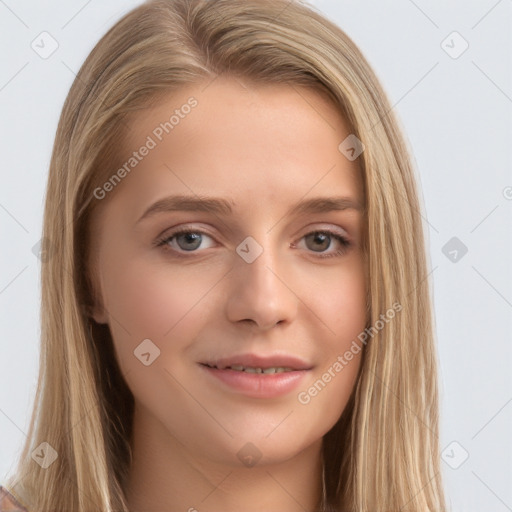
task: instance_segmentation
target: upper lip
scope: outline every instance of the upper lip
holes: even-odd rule
[[[277,367],[290,368],[293,370],[308,370],[312,368],[312,365],[297,357],[283,354],[268,355],[246,354],[241,354],[224,358],[214,359],[200,363],[210,366],[214,366],[220,369],[224,369],[233,365],[240,365],[246,367],[250,367],[266,369],[272,367]]]

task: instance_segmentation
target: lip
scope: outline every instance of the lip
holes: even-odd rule
[[[209,367],[203,364],[199,364],[200,368],[212,377],[223,384],[228,389],[253,398],[270,398],[279,397],[287,394],[297,387],[302,379],[311,370],[296,370],[273,374],[263,374],[249,373],[228,369],[219,369]]]
[[[273,398],[283,396],[289,393],[298,386],[307,373],[311,371],[312,366],[298,358],[286,355],[277,355],[261,356],[253,354],[244,354],[236,356],[199,363],[200,369],[218,382],[220,381],[225,389],[239,393],[252,398]],[[285,372],[272,374],[248,373],[227,368],[232,365],[238,365],[264,368],[275,367],[283,367],[293,369]]]

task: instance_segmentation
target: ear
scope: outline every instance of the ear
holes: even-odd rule
[[[87,313],[89,317],[93,319],[96,323],[101,324],[108,324],[108,316],[106,311],[104,307],[99,304],[94,304],[96,305],[87,307]]]
[[[86,294],[87,296],[87,302],[85,305],[85,310],[88,317],[92,319],[99,324],[108,324],[109,317],[108,312],[103,305],[102,295],[98,292],[97,288],[88,275],[87,284],[88,289]]]
[[[109,317],[108,313],[103,304],[101,287],[98,281],[97,274],[98,263],[97,258],[97,254],[90,252],[88,262],[87,260],[86,281],[86,291],[87,301],[86,308],[87,316],[99,324],[108,324]]]

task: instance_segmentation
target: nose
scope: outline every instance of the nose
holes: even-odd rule
[[[228,319],[232,322],[256,324],[260,330],[267,330],[272,328],[276,325],[290,323],[296,315],[299,300],[294,291],[290,268],[286,272],[283,265],[279,264],[277,252],[264,247],[263,253],[251,263],[249,263],[236,255],[235,266],[230,274],[230,286],[228,299],[226,305]]]

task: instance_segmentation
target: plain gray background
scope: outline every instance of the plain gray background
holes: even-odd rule
[[[450,510],[459,512],[512,511],[512,364],[512,174],[511,170],[512,106],[511,52],[512,4],[510,0],[431,2],[424,0],[349,1],[317,0],[312,4],[338,24],[356,42],[374,68],[388,94],[412,150],[423,196],[435,309],[440,372],[442,468]],[[0,223],[1,227],[0,276],[1,345],[0,376],[0,484],[6,479],[25,438],[36,384],[40,329],[39,324],[40,263],[32,248],[40,241],[44,193],[51,151],[60,111],[74,76],[96,42],[123,14],[141,2],[123,0],[99,1],[55,0],[47,2],[0,0],[0,37],[2,44],[2,65],[0,69],[1,151]],[[30,46],[40,41],[42,32],[48,32],[59,45],[53,54],[44,59]]]

